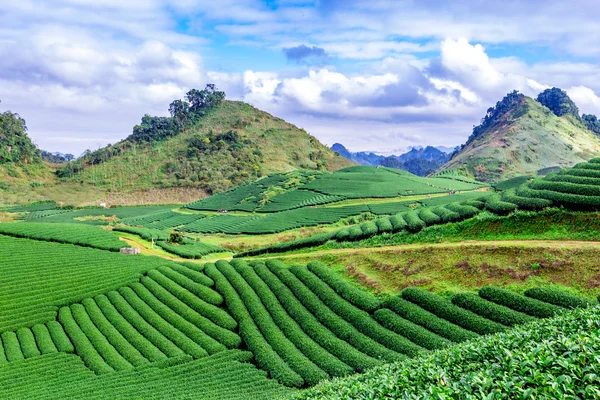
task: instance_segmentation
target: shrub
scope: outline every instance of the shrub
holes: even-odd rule
[[[480,210],[484,208],[485,206],[485,202],[478,200],[467,200],[462,203],[466,205],[467,205],[480,209]]]
[[[415,304],[396,296],[393,296],[386,299],[383,303],[383,307],[390,309],[400,316],[433,332],[453,342],[460,342],[478,337],[475,333],[460,327],[427,311]]]
[[[471,206],[456,202],[445,205],[448,210],[453,211],[459,214],[460,218],[463,219],[469,218],[479,214],[480,210],[478,208]]]
[[[452,211],[448,209],[443,206],[436,206],[431,209],[432,212],[439,216],[442,222],[446,223],[451,222],[455,222],[460,220],[460,215],[456,212]]]
[[[224,275],[240,297],[253,320],[263,334],[264,338],[286,363],[297,373],[304,379],[307,384],[313,385],[324,379],[327,379],[328,375],[299,350],[283,333],[275,323],[269,312],[265,307],[256,293],[248,284],[240,274],[228,263],[224,261],[218,261],[216,264],[217,269]]]
[[[402,216],[405,221],[407,225],[406,228],[411,232],[418,232],[425,227],[425,223],[419,217],[418,213],[415,211],[409,211],[402,214]]]
[[[95,302],[98,307],[106,318],[131,345],[135,347],[145,358],[151,362],[156,362],[167,359],[166,355],[162,352],[152,343],[146,338],[130,323],[124,318],[110,302],[108,298],[104,295],[99,295],[94,300],[90,299],[86,299],[83,303],[86,308],[90,307],[91,302]]]
[[[158,285],[150,284],[149,280],[142,279],[142,283],[148,283],[147,287],[153,291],[156,295],[161,295],[165,302],[168,296],[162,296],[160,291],[156,285],[160,286],[201,315],[209,319],[218,325],[226,329],[232,330],[237,327],[237,323],[228,313],[212,304],[205,301],[156,270],[153,270],[148,272],[148,277]]]
[[[240,335],[248,348],[254,354],[258,367],[268,372],[271,377],[286,386],[295,387],[302,387],[304,384],[304,380],[299,374],[292,370],[274,350],[266,340],[253,320],[244,303],[240,297],[224,275],[220,272],[214,264],[210,263],[205,268],[206,274],[214,280],[217,290],[224,295],[226,304],[231,313],[238,323]]]
[[[353,305],[371,313],[378,309],[381,305],[380,300],[363,290],[353,286],[342,278],[335,272],[323,263],[317,262],[312,262],[307,265],[308,269],[331,287],[338,294]]]
[[[84,307],[80,304],[75,304],[70,307],[72,316],[79,328],[87,338],[94,348],[98,353],[110,367],[117,371],[131,369],[132,365],[124,359],[108,341],[104,335],[99,331],[89,317]]]
[[[402,215],[403,214],[396,214],[390,218],[390,224],[391,222],[393,228],[393,232],[397,232],[402,230],[406,228],[407,224]]]
[[[170,268],[192,280],[197,283],[203,284],[208,287],[212,287],[215,283],[210,278],[203,273],[195,270],[190,267],[192,266],[173,263],[169,265]]]
[[[391,232],[393,231],[393,226],[390,220],[390,218],[380,218],[375,221],[376,224],[378,229],[378,233],[382,233]]]
[[[552,201],[545,199],[529,197],[524,197],[518,194],[519,189],[513,188],[502,192],[502,200],[511,203],[516,204],[519,209],[528,210],[540,210],[544,208],[552,206]]]
[[[563,308],[531,298],[526,297],[506,289],[504,289],[497,287],[489,286],[480,289],[479,292],[480,296],[495,303],[508,307],[514,310],[519,311],[538,318],[546,318],[551,317]]]
[[[482,335],[503,331],[505,327],[495,322],[489,320],[471,312],[458,307],[439,295],[416,288],[407,288],[402,293],[402,297],[445,319],[462,327]]]
[[[330,376],[343,376],[352,373],[353,369],[328,352],[305,333],[299,325],[288,313],[268,286],[249,265],[242,261],[234,260],[231,264],[257,295],[262,303],[268,311],[275,323],[287,338],[307,357],[315,364]]]
[[[223,298],[220,294],[204,285],[197,283],[185,276],[168,267],[161,267],[157,270],[162,274],[180,286],[186,289],[206,302],[217,306],[223,303]]]
[[[122,356],[128,362],[135,367],[148,364],[148,360],[134,347],[121,334],[106,318],[93,299],[87,297],[82,303],[89,318],[107,340]]]
[[[169,236],[168,243],[177,244],[181,244],[183,243],[185,238],[182,233],[176,231],[172,231]]]
[[[381,309],[374,312],[374,317],[381,325],[390,330],[407,338],[416,344],[424,348],[431,350],[443,348],[451,344],[450,341],[418,325],[399,316],[399,315],[388,309]]]
[[[209,354],[213,354],[227,349],[226,347],[215,339],[206,333],[200,328],[183,317],[173,309],[164,304],[151,293],[146,287],[139,283],[135,283],[130,286],[141,300],[149,306],[154,312],[176,329],[182,333],[205,350]],[[215,324],[205,319],[206,326],[209,330]],[[194,356],[193,353],[187,353]],[[173,340],[171,335],[168,336]],[[184,348],[179,345],[180,348]]]
[[[312,291],[318,296],[321,301],[335,313],[355,327],[359,331],[370,338],[384,346],[399,353],[413,356],[419,353],[423,349],[399,335],[382,327],[366,312],[355,307],[340,296],[330,287],[305,267],[297,266],[293,266],[290,270],[297,277]]]
[[[51,321],[46,324],[49,331],[51,337],[56,347],[59,352],[70,353],[74,353],[75,349],[69,338],[66,334],[62,326],[56,321]]]
[[[423,207],[418,210],[418,212],[419,218],[428,226],[436,224],[440,222],[441,220],[442,219],[429,208],[427,207]]]
[[[143,239],[148,241],[157,240],[168,240],[169,236],[166,232],[156,229],[142,228],[123,226],[114,227],[112,231],[130,233],[139,236]]]
[[[296,295],[308,294],[314,296],[309,290],[305,287],[286,269],[281,269],[281,263],[277,261],[269,261],[271,268],[276,268],[280,274],[290,287],[285,284],[263,264],[259,263],[254,264],[254,270],[270,288],[281,304],[309,336],[325,349],[356,371],[362,371],[379,364],[379,361],[362,353],[343,340],[336,336],[328,329],[297,299]],[[293,288],[294,293],[289,289]]]
[[[581,308],[592,306],[594,303],[584,298],[576,296],[559,289],[546,287],[540,287],[536,288],[531,288],[523,292],[525,296],[568,309]]]
[[[358,400],[373,399],[479,399],[487,398],[504,399],[555,399],[572,398],[596,399],[600,397],[600,377],[595,373],[598,363],[594,360],[600,352],[600,308],[572,311],[563,316],[518,327],[501,334],[486,337],[457,346],[427,354],[419,358],[376,368],[362,375],[338,379],[301,392],[292,398],[298,399],[343,399],[350,398]]]
[[[119,292],[115,291],[110,291],[106,296],[118,311],[129,323],[155,346],[168,357],[176,357],[184,355],[184,352],[152,325],[133,308]]]
[[[349,231],[348,240],[353,241],[359,240],[363,238],[363,232],[360,226],[353,226],[349,228]]]
[[[164,318],[145,302],[129,287],[123,287],[118,290],[123,297],[139,315],[159,331],[164,337],[182,350],[187,354],[191,355],[196,358],[204,357],[208,354],[206,349],[205,349]],[[181,328],[189,332],[194,327],[190,324],[185,328]],[[199,334],[193,336],[198,339]],[[182,320],[178,320],[178,323]]]
[[[374,358],[383,359],[389,361],[404,358],[399,354],[390,350],[366,336],[359,331],[352,325],[339,316],[323,303],[318,296],[309,289],[293,274],[286,268],[281,268],[280,264],[268,262],[267,265],[271,271],[281,279],[294,293],[300,302],[325,326],[341,339],[344,340],[358,350]]]
[[[600,196],[600,186],[596,185],[581,184],[566,182],[548,181],[541,179],[537,179],[529,183],[529,187],[536,190],[547,190],[564,193],[581,195],[584,196]]]
[[[58,352],[57,348],[53,342],[48,329],[45,325],[41,324],[37,324],[32,327],[32,331],[34,335],[37,346],[42,354],[49,354]]]
[[[506,215],[516,210],[517,206],[515,204],[504,201],[502,201],[500,193],[495,193],[487,198],[486,205],[486,209],[496,214],[501,215]]]
[[[78,354],[89,368],[97,374],[101,374],[113,372],[113,368],[106,363],[94,347],[90,341],[74,320],[69,307],[63,307],[59,310],[58,317],[59,321],[63,325],[66,332],[71,339]]]
[[[349,231],[350,229],[348,228],[344,228],[336,232],[335,240],[342,241],[348,240],[350,234]]]
[[[7,332],[3,332],[1,336],[6,357],[7,361],[11,362],[23,360],[24,358],[17,336],[14,332],[11,331]]]
[[[481,316],[504,325],[509,326],[526,323],[536,319],[532,317],[509,308],[483,299],[477,293],[459,293],[452,296],[451,302],[460,307],[473,312]]]
[[[376,235],[378,232],[378,225],[373,221],[370,221],[360,224],[360,227],[362,231],[363,237],[370,237]]]
[[[149,277],[143,277],[142,283],[154,296],[177,313],[192,323],[214,339],[218,341],[228,348],[237,348],[241,343],[240,337],[230,330],[237,328],[237,323],[225,310],[210,306],[208,315],[203,315],[195,310],[175,296]],[[213,321],[218,321],[218,324]]]
[[[20,328],[16,333],[24,357],[28,358],[41,355],[41,353],[37,346],[34,336],[32,332],[29,328]]]

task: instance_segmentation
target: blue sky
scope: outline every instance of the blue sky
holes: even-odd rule
[[[600,29],[597,24],[598,5],[592,1],[485,1],[397,0],[222,0],[218,2],[193,0],[22,0],[0,4],[0,108],[20,113],[27,121],[32,139],[45,150],[78,153],[126,138],[144,113],[166,116],[168,104],[190,89],[213,83],[226,92],[229,99],[242,100],[298,125],[329,145],[339,141],[351,149],[395,153],[416,145],[454,146],[463,143],[488,108],[514,88],[532,97],[547,87],[557,86],[566,90],[583,112],[600,114]]]

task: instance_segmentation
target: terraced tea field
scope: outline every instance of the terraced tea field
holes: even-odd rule
[[[415,288],[405,289],[400,296],[378,298],[349,283],[323,263],[290,266],[277,261],[247,263],[241,260],[201,264],[170,262],[156,257],[128,256],[80,246],[0,236],[2,287],[0,340],[0,379],[10,381],[0,391],[6,398],[75,398],[113,396],[124,399],[133,392],[145,396],[203,398],[209,393],[216,398],[240,398],[240,388],[247,388],[249,398],[282,396],[334,377],[341,377],[391,362],[400,361],[484,335],[507,331],[513,326],[562,313],[569,309],[591,305],[591,301],[555,290],[534,288],[523,295],[496,287],[484,287],[478,293],[458,293],[450,299]],[[44,384],[50,373],[53,377],[51,384]],[[35,254],[44,254],[43,260],[36,260]]]

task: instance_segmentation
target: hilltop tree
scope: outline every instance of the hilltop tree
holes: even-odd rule
[[[25,120],[16,113],[10,111],[6,111],[0,114],[0,164],[7,163],[17,163],[21,162],[26,164],[37,163],[41,162],[41,152],[33,143],[27,135],[27,126]]]
[[[569,97],[566,92],[558,88],[554,87],[552,89],[547,89],[538,95],[537,101],[551,110],[556,115],[560,117],[566,115],[572,115],[578,119],[579,119],[579,112],[578,108],[575,104]]]
[[[169,112],[171,116],[175,121],[178,127],[182,128],[186,126],[189,120],[189,114],[190,106],[188,102],[180,99],[172,102],[169,106]]]
[[[461,148],[463,148],[475,140],[491,126],[497,122],[504,115],[509,111],[514,109],[523,102],[525,96],[516,90],[507,94],[502,100],[497,102],[495,107],[489,107],[486,114],[482,119],[480,125],[473,127],[473,131],[465,143]]]
[[[201,90],[193,89],[189,91],[186,95],[186,99],[190,104],[190,110],[195,113],[201,112],[205,109],[209,109],[218,105],[225,97],[225,93],[218,90],[214,84],[207,84],[205,89]]]

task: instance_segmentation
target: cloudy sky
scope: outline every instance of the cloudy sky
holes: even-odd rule
[[[226,92],[229,99],[241,99],[306,129],[326,144],[341,142],[352,150],[398,152],[415,145],[457,145],[463,142],[488,108],[513,88],[533,97],[546,87],[557,86],[567,90],[582,112],[600,114],[600,29],[598,25],[598,5],[594,0],[562,1],[514,1],[368,0],[22,0],[0,2],[0,112],[9,109],[22,115],[27,121],[31,137],[44,150],[78,153],[126,138],[143,114],[166,115],[168,104],[189,90],[213,83]]]

